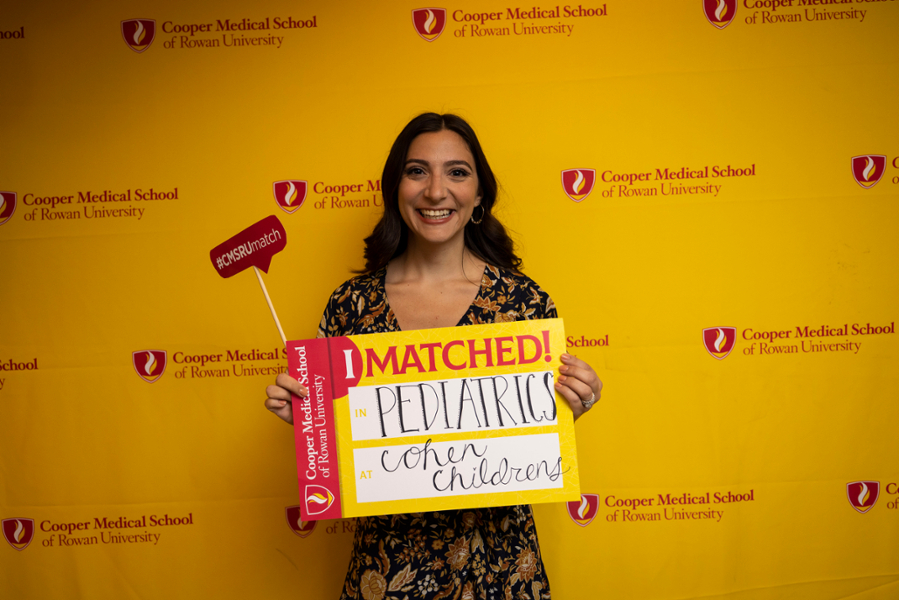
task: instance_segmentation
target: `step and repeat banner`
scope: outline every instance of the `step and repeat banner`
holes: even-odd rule
[[[209,250],[252,223],[277,214],[289,240],[262,277],[289,339],[312,338],[329,293],[362,265],[362,244],[383,206],[379,177],[389,146],[409,118],[426,111],[458,113],[473,124],[502,185],[498,213],[514,234],[527,273],[552,295],[565,322],[568,350],[592,364],[606,383],[602,399],[576,426],[582,500],[534,507],[554,597],[628,599],[899,598],[899,336],[899,134],[899,0],[712,0],[548,4],[477,0],[431,6],[400,2],[227,2],[18,3],[0,11],[0,470],[0,595],[10,598],[337,597],[344,579],[354,520],[300,521],[292,429],[264,410],[265,386],[287,367],[283,345],[251,271],[223,280],[209,262]],[[364,588],[366,599],[420,597],[426,581],[402,590]]]

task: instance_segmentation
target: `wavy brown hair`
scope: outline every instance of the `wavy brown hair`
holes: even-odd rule
[[[384,200],[384,211],[372,234],[366,238],[364,256],[367,263],[362,273],[371,273],[385,267],[389,261],[405,251],[408,239],[408,228],[400,213],[398,205],[398,191],[402,177],[409,148],[414,139],[424,133],[448,130],[455,132],[466,142],[473,156],[482,196],[480,205],[484,211],[483,219],[477,225],[470,221],[466,225],[464,231],[465,246],[474,254],[489,264],[512,270],[519,270],[523,261],[515,254],[513,242],[503,226],[492,212],[497,199],[498,184],[475,133],[469,124],[459,116],[451,114],[424,113],[414,118],[406,125],[393,144],[384,167],[381,180],[382,192]]]

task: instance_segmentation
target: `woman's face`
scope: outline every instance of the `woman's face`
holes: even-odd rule
[[[409,148],[398,192],[399,210],[410,231],[410,242],[435,244],[464,243],[464,228],[482,197],[473,156],[466,142],[456,133],[449,130],[443,131],[424,133],[415,138]]]

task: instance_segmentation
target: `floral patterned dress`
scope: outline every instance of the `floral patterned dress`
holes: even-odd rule
[[[531,506],[509,506],[493,508],[363,517],[357,519],[353,549],[341,600],[387,600],[440,599],[463,600],[533,600],[550,598],[549,585],[541,557]],[[334,291],[324,312],[318,331],[319,337],[365,334],[401,330],[386,298],[383,269],[374,273],[353,278]],[[557,317],[555,307],[549,296],[533,281],[520,273],[489,266],[484,271],[478,295],[458,326]]]

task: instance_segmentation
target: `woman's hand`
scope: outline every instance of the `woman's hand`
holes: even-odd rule
[[[267,398],[265,401],[265,407],[283,420],[292,425],[293,421],[291,394],[294,394],[300,397],[306,397],[309,391],[295,379],[283,373],[277,376],[275,385],[269,385],[266,389]]]
[[[574,414],[575,421],[592,407],[593,403],[599,400],[602,388],[602,383],[593,369],[585,362],[569,354],[562,354],[560,358],[563,364],[559,367],[560,374],[555,385],[555,390],[567,400]]]

